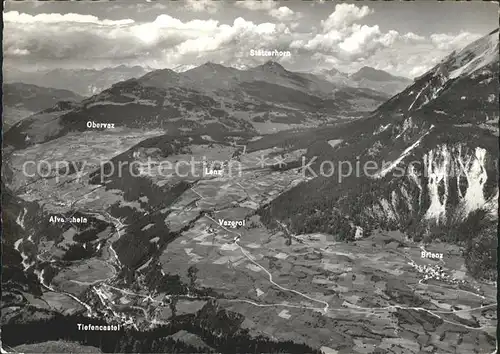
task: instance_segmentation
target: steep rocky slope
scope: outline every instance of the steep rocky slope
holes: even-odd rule
[[[415,80],[414,84],[379,107],[377,111],[381,117],[389,112],[399,113],[409,116],[415,113],[422,117],[425,116],[433,122],[438,122],[460,124],[470,123],[475,124],[490,123],[498,118],[498,93],[499,89],[498,80],[499,65],[498,58],[498,29],[470,44],[457,53],[452,53],[429,71]]]
[[[485,232],[492,238],[498,207],[498,77],[498,29],[468,46],[458,53],[453,53],[409,87],[381,106],[367,119],[322,133],[322,137],[308,146],[307,161],[316,157],[311,166],[317,177],[281,196],[260,212],[271,226],[278,220],[284,221],[296,232],[322,231],[335,234],[340,238],[354,238],[362,229],[366,233],[375,227],[404,230],[417,239],[451,241],[470,246],[477,235]],[[336,138],[340,143],[333,148],[326,143]],[[496,257],[493,250],[489,251],[491,264]]]

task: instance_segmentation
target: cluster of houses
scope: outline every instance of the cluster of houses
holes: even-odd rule
[[[408,263],[415,268],[417,272],[423,275],[423,279],[420,280],[420,283],[425,282],[429,280],[436,280],[445,282],[453,284],[465,284],[465,281],[454,278],[448,274],[446,272],[440,264],[432,265],[418,265],[416,262],[412,261]]]

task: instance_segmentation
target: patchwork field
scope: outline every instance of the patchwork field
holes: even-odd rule
[[[484,348],[493,343],[496,321],[495,288],[482,284],[479,291],[462,289],[456,285],[441,283],[420,283],[421,276],[409,263],[413,253],[419,257],[418,246],[409,244],[402,235],[381,233],[357,244],[334,243],[328,235],[301,235],[304,243],[287,246],[280,234],[270,235],[266,230],[257,228],[250,231],[241,231],[241,241],[233,244],[231,233],[219,228],[214,237],[202,231],[209,226],[218,227],[212,220],[203,220],[170,245],[162,259],[163,269],[167,272],[187,275],[187,268],[195,263],[198,269],[198,285],[212,288],[226,299],[219,301],[229,309],[245,316],[245,326],[255,334],[265,334],[275,338],[296,340],[327,347],[342,353],[363,352],[372,353],[378,348],[397,353],[432,351],[455,353],[477,352],[478,340]],[[459,260],[451,258],[442,267],[452,274]],[[396,249],[385,248],[387,241],[397,241],[407,245]],[[338,343],[351,343],[350,346],[338,347]],[[325,312],[323,301],[329,305]],[[417,263],[424,263],[415,257]],[[429,343],[424,348],[422,342]]]
[[[478,348],[494,348],[496,321],[496,285],[477,282],[468,276],[459,247],[437,243],[426,249],[410,241],[402,233],[377,231],[372,236],[349,243],[337,242],[331,234],[293,235],[291,242],[282,231],[265,229],[254,211],[305,179],[297,169],[274,171],[272,167],[280,150],[267,149],[241,155],[238,160],[238,173],[231,174],[226,164],[220,176],[203,176],[202,164],[190,173],[168,177],[172,170],[147,175],[149,183],[160,186],[190,183],[171,200],[150,213],[144,209],[151,197],[138,194],[134,200],[124,198],[124,190],[67,182],[61,191],[79,199],[70,203],[61,196],[52,196],[41,187],[42,180],[33,184],[33,198],[47,198],[47,209],[54,213],[66,211],[69,204],[106,223],[90,244],[98,248],[98,253],[83,262],[73,262],[59,271],[49,285],[60,292],[62,310],[68,311],[71,306],[81,309],[87,305],[71,297],[91,293],[92,305],[102,308],[124,324],[142,328],[169,323],[174,316],[196,314],[212,299],[224,308],[244,316],[243,326],[253,335],[264,335],[274,339],[289,340],[320,348],[326,353],[481,353]],[[181,282],[199,289],[210,289],[210,296],[199,297],[189,294],[176,297],[175,314],[171,307],[173,296],[160,292],[149,292],[145,286],[128,287],[126,282],[114,281],[121,266],[112,244],[126,237],[131,242],[144,237],[138,244],[149,251],[136,272],[144,272],[157,261],[162,275],[178,275]],[[181,160],[200,159],[228,161],[237,149],[215,145],[197,145],[191,153],[167,156],[172,165]],[[39,244],[40,257],[45,261],[62,256],[65,249],[74,245],[75,231],[70,227],[55,241],[44,241]],[[129,210],[129,223],[109,212],[111,205],[121,211]],[[165,226],[176,235],[162,247],[164,235],[160,232]],[[444,254],[440,260],[421,258],[422,251]],[[298,150],[283,157],[288,161],[297,160],[306,150]],[[245,226],[233,227],[221,224],[220,220],[245,222]],[[54,296],[47,292],[46,306],[54,306]],[[138,216],[144,217],[139,229],[131,226]],[[127,243],[117,252],[122,254],[132,247]],[[196,277],[189,276],[194,268]],[[138,284],[145,281],[141,274]]]
[[[157,136],[164,132],[157,130],[145,130],[117,128],[112,130],[100,131],[90,131],[68,134],[58,139],[41,144],[34,145],[21,151],[13,152],[9,157],[9,166],[16,177],[8,185],[11,189],[25,192],[32,196],[28,200],[52,199],[54,192],[61,196],[65,194],[75,196],[75,189],[84,187],[84,183],[70,183],[78,178],[78,173],[66,176],[66,162],[70,168],[75,167],[82,177],[94,170],[118,154],[127,150],[146,138]],[[40,175],[47,175],[47,179],[40,177]],[[55,175],[61,177],[56,181]]]
[[[415,353],[436,351],[442,353],[479,353],[478,348],[493,347],[496,324],[495,284],[479,283],[467,276],[463,259],[458,248],[445,244],[434,244],[428,252],[443,253],[443,261],[421,258],[422,247],[406,239],[405,235],[395,232],[377,232],[371,237],[351,243],[335,242],[331,235],[322,234],[296,235],[290,246],[281,232],[271,233],[262,227],[246,202],[263,203],[288,185],[297,183],[293,169],[288,174],[249,172],[239,179],[204,181],[193,187],[200,199],[190,208],[211,209],[212,213],[198,220],[191,228],[170,244],[160,259],[164,271],[171,274],[181,274],[187,282],[188,267],[195,265],[197,269],[197,286],[213,289],[224,298],[218,301],[232,311],[245,316],[244,326],[256,335],[263,334],[279,339],[301,341],[314,346],[322,346],[324,351],[330,353],[374,353],[381,350],[390,353]],[[228,229],[220,226],[216,220],[221,219],[253,219],[255,223],[253,228]],[[441,279],[425,279],[425,272],[440,265]],[[186,193],[185,198],[191,201],[196,197],[191,193]],[[181,197],[178,203],[189,204]]]

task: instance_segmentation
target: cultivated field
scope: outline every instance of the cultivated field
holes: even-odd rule
[[[195,287],[212,289],[218,302],[227,309],[242,314],[245,318],[243,326],[255,335],[264,334],[272,338],[304,342],[314,347],[322,347],[326,353],[420,353],[427,352],[450,353],[481,353],[478,348],[494,348],[494,333],[496,326],[495,286],[476,282],[468,276],[459,249],[446,244],[435,244],[426,251],[443,254],[442,261],[421,258],[422,248],[399,233],[377,231],[373,236],[350,243],[336,242],[332,235],[322,234],[294,235],[290,245],[282,232],[268,230],[262,226],[254,210],[305,179],[294,169],[279,172],[258,164],[264,156],[269,162],[280,151],[267,149],[240,156],[241,173],[230,175],[226,169],[221,177],[188,177],[152,175],[149,180],[155,185],[188,181],[190,185],[175,201],[158,211],[162,217],[153,219],[141,228],[143,233],[163,222],[174,233],[191,223],[191,227],[170,242],[158,259],[164,274],[179,275],[184,283],[189,284],[188,268],[196,265]],[[78,207],[86,210],[97,218],[111,222],[118,231],[107,228],[101,232],[95,242],[111,237],[99,256],[75,263],[59,272],[50,285],[69,294],[78,295],[93,287],[98,300],[117,318],[121,318],[125,323],[150,325],[167,323],[172,314],[164,294],[151,294],[141,289],[130,289],[110,281],[115,276],[116,254],[110,245],[128,232],[129,227],[106,212],[112,203],[142,213],[141,200],[125,202],[121,189],[95,190],[86,184],[79,191],[74,183],[67,183],[67,193],[79,196]],[[208,156],[209,160],[229,160],[235,149],[215,145],[193,148],[193,155],[173,155],[167,158],[173,162],[185,158]],[[176,303],[177,315],[197,313],[207,301],[184,296]],[[39,248],[42,252],[54,255],[73,243],[71,233],[67,231],[57,243],[44,241]],[[218,219],[233,220],[246,220],[246,227],[230,228],[219,225]],[[423,279],[435,267],[440,266],[441,278]],[[38,198],[49,198],[39,181],[35,188]],[[59,206],[50,199],[47,207],[67,211],[67,204]],[[298,151],[284,158],[297,159],[304,151]],[[146,259],[141,269],[145,268],[153,259]],[[147,241],[158,242],[160,235]]]

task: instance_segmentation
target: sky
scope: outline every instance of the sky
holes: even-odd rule
[[[497,28],[499,15],[498,4],[475,1],[470,2],[432,1],[397,2],[371,1],[342,2],[324,1],[214,1],[210,0],[160,1],[133,1],[117,0],[104,2],[44,1],[6,1],[4,12],[4,70],[15,69],[25,71],[65,68],[99,68],[121,65],[142,65],[153,69],[168,68],[180,70],[200,65],[208,61],[242,69],[261,64],[271,59],[277,61],[290,70],[314,72],[335,68],[344,72],[354,72],[367,65],[399,76],[414,77],[422,74],[451,52],[459,49]],[[277,57],[258,57],[249,55],[252,49],[289,51],[291,56]]]

